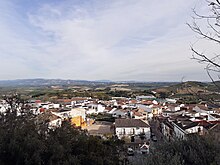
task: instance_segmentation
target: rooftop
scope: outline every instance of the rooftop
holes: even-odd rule
[[[150,127],[148,124],[143,121],[139,119],[116,119],[115,122],[115,127]]]

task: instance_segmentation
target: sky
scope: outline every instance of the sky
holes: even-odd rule
[[[190,45],[195,43],[198,39],[186,24],[187,22],[191,23],[193,13],[191,9],[195,7],[197,11],[203,12],[207,10],[207,5],[200,0],[156,0],[152,1],[148,0],[30,0],[1,0],[0,3],[0,66],[0,80],[12,79],[47,78],[76,79],[74,80],[102,80],[125,81],[131,80],[140,81],[176,81],[187,80],[207,81],[209,79],[204,70],[204,66],[191,59]],[[196,45],[199,50],[206,51],[205,43]]]

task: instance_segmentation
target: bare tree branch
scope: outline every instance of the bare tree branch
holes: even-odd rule
[[[210,74],[209,70],[206,70],[209,77],[213,83],[218,89],[219,91],[220,89],[220,88],[216,83]]]
[[[191,48],[191,49],[194,54],[192,55],[192,59],[198,60],[199,62],[203,62],[208,64],[212,64],[212,65],[217,67],[220,68],[220,65],[217,63],[212,59],[210,59],[205,55],[198,52],[192,47]],[[218,57],[220,56],[216,56],[215,58]]]
[[[208,33],[204,33],[198,25],[194,22],[193,25],[190,25],[188,22],[187,24],[191,29],[192,31],[198,34],[202,37],[215,42],[219,44],[220,44],[220,40],[217,39],[213,37],[208,35]]]
[[[192,31],[197,34],[201,40],[205,39],[211,42],[216,43],[218,47],[220,43],[220,0],[206,0],[207,4],[207,7],[210,7],[210,12],[204,15],[198,13],[194,7],[193,11],[194,15],[192,18],[193,18],[193,22],[191,24],[187,23],[187,24]],[[192,55],[192,59],[197,61],[198,62],[207,66],[203,68],[205,69],[207,74],[212,82],[217,88],[220,92],[220,87],[217,83],[213,75],[214,74],[216,74],[218,80],[220,80],[220,75],[218,75],[220,72],[220,54],[216,53],[217,54],[212,54],[212,57],[210,57],[210,53],[201,53],[200,51],[194,48],[194,46],[191,46]],[[202,21],[206,23],[206,27],[202,26],[200,26]],[[194,91],[190,91],[195,94],[196,92]],[[207,48],[208,52],[209,52],[209,48]]]

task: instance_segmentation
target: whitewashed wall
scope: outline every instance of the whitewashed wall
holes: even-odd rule
[[[146,137],[149,138],[150,138],[150,128],[148,127],[118,127],[120,128],[116,128],[116,135],[120,138],[124,136],[127,136],[138,135],[142,133],[145,133]]]

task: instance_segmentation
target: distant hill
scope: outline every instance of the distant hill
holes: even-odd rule
[[[90,86],[90,87],[94,86],[98,86],[105,87],[110,86],[116,84],[126,84],[129,86],[126,88],[130,89],[139,90],[143,90],[155,88],[160,87],[167,87],[171,85],[177,84],[177,82],[147,82],[141,81],[143,82],[137,81],[121,81],[101,80],[92,81],[82,80],[73,80],[53,79],[48,79],[39,78],[35,79],[27,79],[7,80],[0,80],[0,87],[29,87],[48,86],[71,86],[75,85],[82,86]]]
[[[52,79],[48,79],[39,78],[35,79],[28,79],[6,80],[0,80],[0,87],[30,87],[51,86],[77,86],[98,87],[111,87],[112,85],[119,84],[127,84],[126,88],[134,90],[154,90],[154,88],[157,92],[178,93],[182,94],[185,93],[189,93],[188,89],[195,91],[217,91],[216,86],[211,83],[191,81],[187,82],[180,83],[176,82],[149,82],[127,81],[121,81],[99,80],[94,81],[82,80],[74,80]],[[216,82],[216,83],[220,85],[220,81]]]
[[[208,84],[209,85],[208,83],[193,81],[187,81],[189,82],[185,82],[181,83],[168,87],[170,90],[174,90],[175,91],[179,90],[183,90],[191,88],[198,89],[203,89],[207,88]]]
[[[216,86],[216,85],[211,82],[203,82],[191,81],[187,81],[189,82],[184,82],[168,86],[168,87],[157,88],[155,91],[160,93],[161,92],[167,93],[167,94],[184,95],[184,94],[203,93],[209,94],[215,92],[219,92],[219,90]],[[219,85],[220,85],[220,83],[219,81],[215,83]]]
[[[44,86],[59,85],[63,86],[68,85],[92,85],[97,84],[110,83],[108,82],[95,81],[79,80],[71,80],[53,79],[19,79],[17,80],[2,80],[0,81],[0,85],[1,87],[5,87],[14,86],[12,87],[21,86]]]

